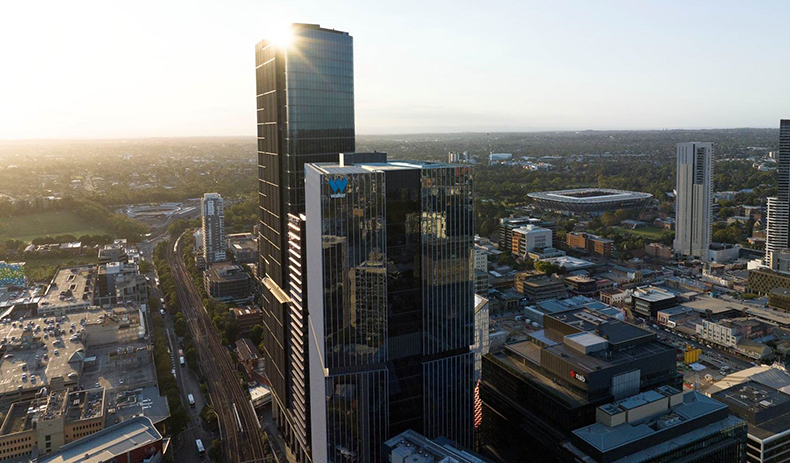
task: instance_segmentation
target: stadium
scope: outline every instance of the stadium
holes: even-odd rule
[[[592,188],[582,188],[556,191],[530,193],[528,196],[534,200],[542,208],[564,212],[583,213],[600,213],[612,210],[644,207],[653,198],[651,194],[646,193],[612,189]]]

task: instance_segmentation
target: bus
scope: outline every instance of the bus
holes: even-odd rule
[[[196,441],[197,451],[198,449],[198,454],[201,456],[205,455],[205,450],[201,439],[197,439]]]
[[[188,401],[190,406],[194,408],[195,406],[195,402],[193,394],[189,393],[191,394],[188,394]]]
[[[184,367],[185,365],[185,360],[183,356],[182,355],[179,359],[181,367]]]

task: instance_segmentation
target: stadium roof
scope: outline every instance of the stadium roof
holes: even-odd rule
[[[564,190],[530,193],[528,196],[541,206],[545,208],[562,211],[581,212],[599,212],[616,209],[623,209],[641,207],[652,198],[652,194],[622,190],[598,188],[581,188]]]

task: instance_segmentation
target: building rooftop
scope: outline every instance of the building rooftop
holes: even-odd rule
[[[162,436],[147,417],[138,417],[133,419],[117,424],[65,445],[56,453],[39,459],[39,463],[100,463],[111,461],[117,456],[121,455],[131,450],[149,445],[161,440]]]
[[[675,407],[663,409],[658,413],[641,420],[612,427],[600,422],[573,431],[574,436],[599,451],[607,452],[617,448],[659,435],[671,429],[709,414],[726,410],[726,405],[693,391],[686,393],[683,397],[683,402]],[[645,393],[618,403],[618,407],[629,406],[633,408],[665,397],[657,391],[650,391],[650,397]],[[697,433],[702,430],[696,429],[684,435]],[[629,461],[627,456],[623,461]]]
[[[213,281],[227,282],[248,280],[250,277],[241,265],[224,262],[212,265],[212,267],[205,272],[206,277]]]
[[[606,339],[611,343],[615,345],[628,342],[632,342],[640,339],[646,341],[652,340],[656,338],[656,334],[626,322],[615,319],[594,311],[585,307],[581,307],[562,312],[545,316],[555,319],[580,331],[585,331],[592,332]]]
[[[81,266],[65,268],[58,270],[49,286],[39,302],[40,311],[64,310],[73,310],[89,307],[92,303],[96,286],[97,266]]]
[[[754,380],[749,380],[712,394],[711,397],[729,406],[731,413],[747,421],[750,434],[760,439],[766,439],[777,434],[790,433],[790,396],[771,387]]]
[[[654,287],[650,287],[649,289],[639,289],[634,291],[632,297],[651,302],[658,302],[672,299],[676,297],[675,295],[671,293]]]

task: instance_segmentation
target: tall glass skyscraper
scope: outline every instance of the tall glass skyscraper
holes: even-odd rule
[[[790,189],[790,119],[780,119],[779,148],[777,158],[777,185],[778,189],[777,196],[767,198],[767,226],[765,263],[773,269],[778,271],[779,265],[778,255],[790,247]]]
[[[435,163],[395,162],[351,164],[310,164],[306,166],[306,187],[305,236],[309,340],[310,386],[313,460],[333,463],[382,461],[382,443],[409,428],[431,438],[445,437],[467,447],[473,444],[474,353],[469,350],[474,343],[474,312],[473,255],[474,217],[472,172],[470,167]]]
[[[353,75],[353,39],[348,33],[322,28],[316,25],[294,24],[291,28],[292,36],[287,45],[265,40],[256,45],[257,124],[260,222],[258,276],[261,280],[264,321],[263,356],[273,395],[273,414],[283,436],[299,462],[310,461],[309,398],[306,394],[309,381],[305,352],[306,336],[306,308],[302,302],[306,290],[298,277],[302,258],[299,254],[301,215],[304,211],[304,164],[308,162],[337,162],[339,152],[353,152],[355,148]]]

